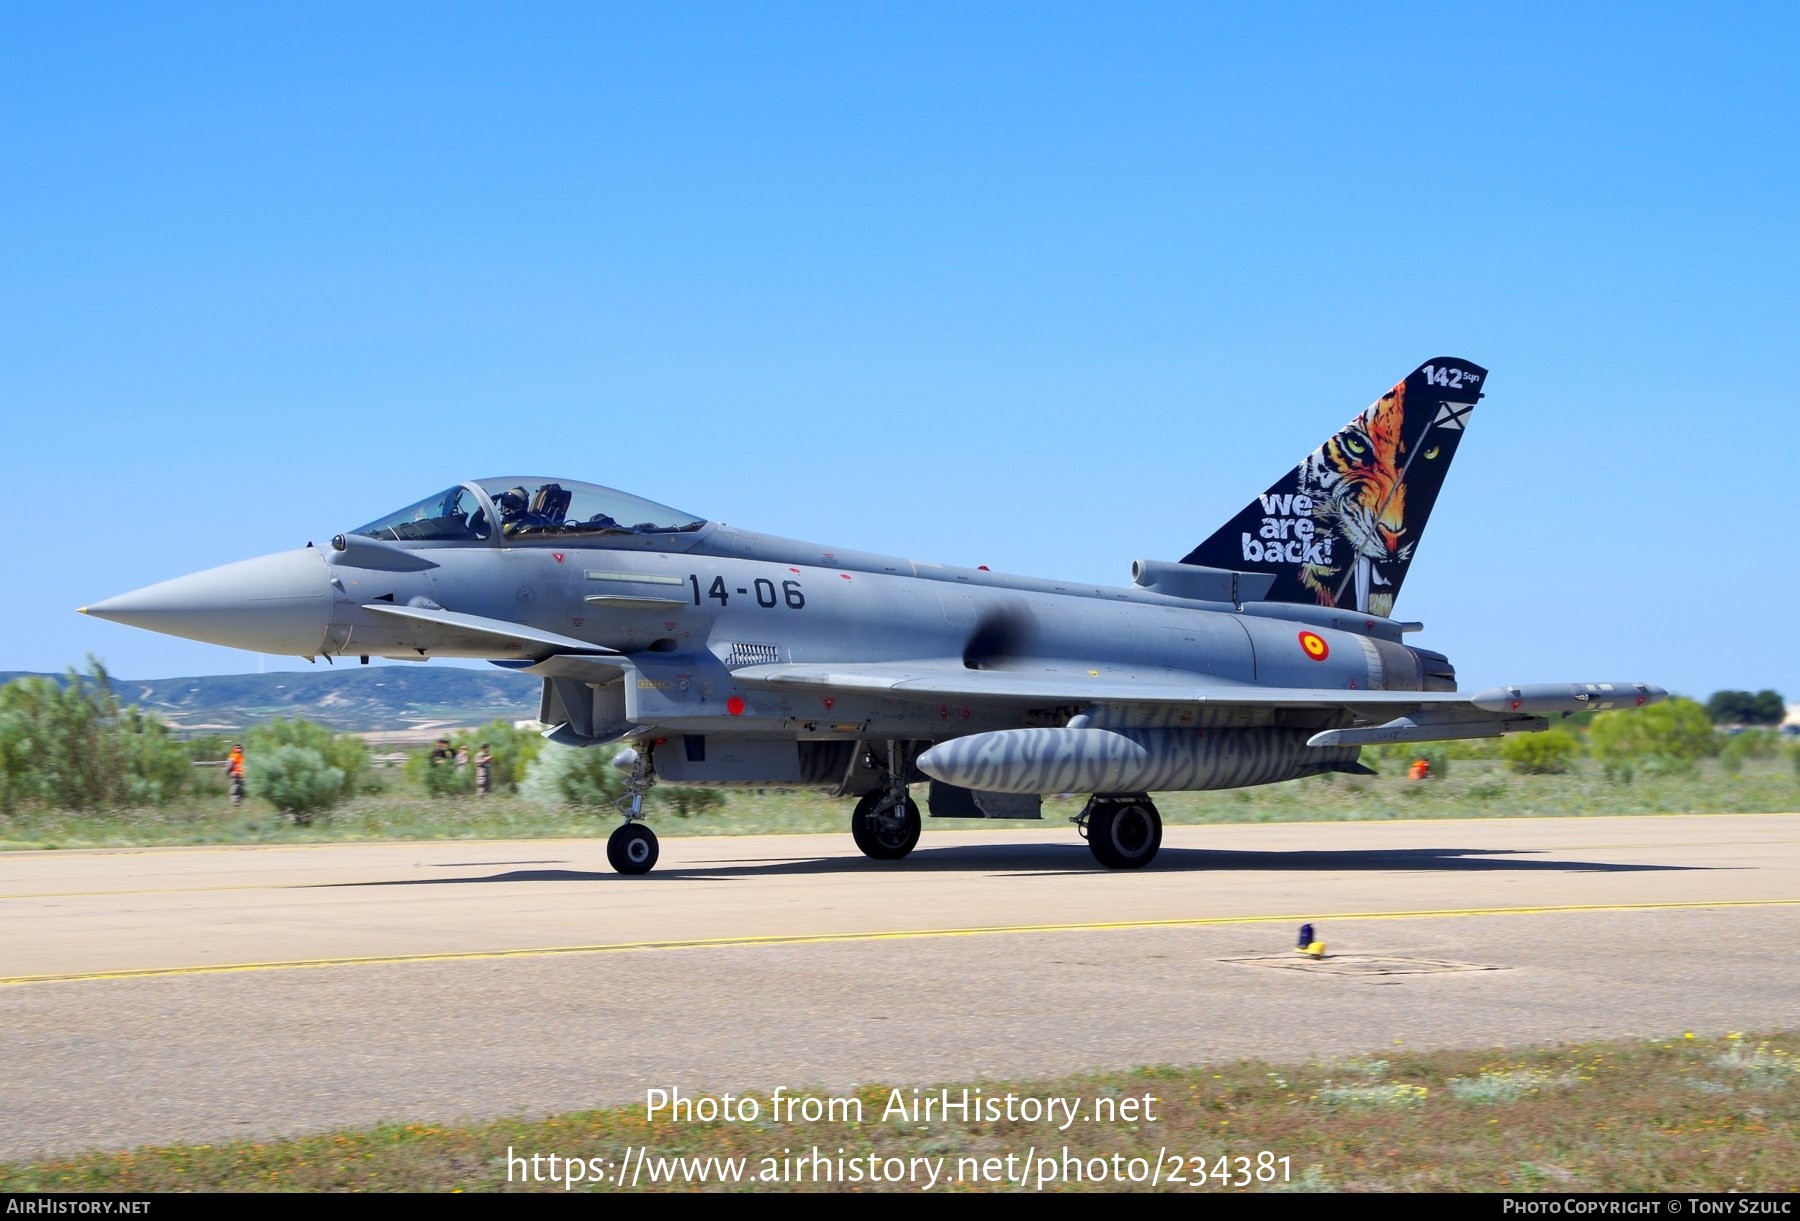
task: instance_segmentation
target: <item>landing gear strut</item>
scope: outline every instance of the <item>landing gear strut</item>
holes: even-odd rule
[[[880,786],[863,796],[854,809],[851,821],[852,836],[859,849],[868,857],[878,860],[898,860],[909,854],[917,844],[922,828],[922,819],[917,805],[908,794],[904,778],[908,765],[900,743],[889,741],[888,746],[888,770],[883,773]]]
[[[1158,853],[1162,836],[1162,824],[1159,812],[1146,795],[1121,797],[1093,797],[1074,820],[1099,863],[1110,869],[1129,869],[1140,868],[1150,863]]]
[[[641,751],[632,752],[635,757],[628,776],[625,794],[617,803],[626,821],[610,835],[607,846],[607,858],[616,872],[627,875],[647,874],[656,864],[659,854],[658,840],[654,832],[641,822],[643,799],[657,781],[647,746]]]

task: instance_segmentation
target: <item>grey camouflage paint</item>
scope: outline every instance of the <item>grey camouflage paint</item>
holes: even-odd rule
[[[979,791],[1027,794],[1076,793],[1123,794],[1244,787],[1282,781],[1356,762],[1356,747],[1308,748],[1307,731],[1275,728],[1229,730],[1112,730],[1092,728],[1030,728],[991,732],[955,739],[932,748],[919,758],[919,769],[936,779]]]

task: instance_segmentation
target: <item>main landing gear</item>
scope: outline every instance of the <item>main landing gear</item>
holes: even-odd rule
[[[922,828],[922,818],[915,802],[902,790],[898,803],[888,789],[876,789],[860,799],[852,814],[851,831],[857,847],[868,857],[879,860],[898,860],[909,854],[917,844]]]
[[[641,822],[643,798],[657,781],[654,772],[647,758],[648,748],[641,752],[634,752],[624,796],[617,802],[626,821],[610,835],[607,846],[607,858],[614,870],[623,875],[646,875],[656,864],[659,854],[658,840],[654,832]]]
[[[882,773],[878,787],[866,794],[858,802],[851,817],[851,833],[858,848],[868,857],[878,860],[898,860],[908,855],[916,846],[922,830],[922,819],[917,805],[908,793],[904,777],[909,765],[900,743],[889,741],[888,746],[889,768]]]
[[[1116,797],[1095,795],[1074,820],[1098,862],[1109,869],[1136,869],[1149,864],[1159,852],[1162,835],[1162,822],[1158,811],[1147,795]]]

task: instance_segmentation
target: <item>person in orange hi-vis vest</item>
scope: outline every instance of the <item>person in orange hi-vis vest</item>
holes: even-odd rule
[[[243,745],[239,743],[233,745],[228,757],[227,768],[231,803],[235,805],[240,804],[244,796],[245,778],[245,757]]]

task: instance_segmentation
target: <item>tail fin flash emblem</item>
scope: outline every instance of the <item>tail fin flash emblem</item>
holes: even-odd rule
[[[1446,402],[1440,408],[1434,422],[1434,426],[1459,431],[1463,429],[1474,407],[1474,403],[1452,403]]]
[[[1276,578],[1265,597],[1271,601],[1342,607],[1388,617],[1484,383],[1487,370],[1458,359],[1438,358],[1421,366],[1344,426],[1184,558],[1184,563],[1234,571],[1272,574]]]

